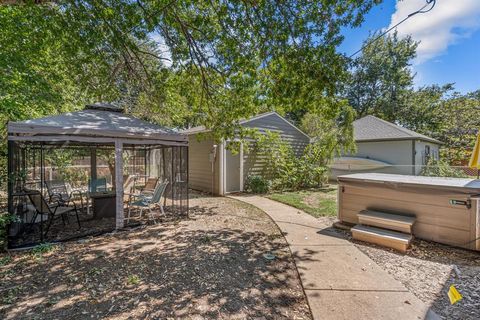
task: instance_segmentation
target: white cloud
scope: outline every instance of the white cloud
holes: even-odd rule
[[[449,45],[454,44],[463,38],[467,38],[475,31],[480,28],[480,0],[438,0],[432,11],[414,16],[409,19],[396,28],[399,36],[412,35],[413,39],[420,42],[417,51],[417,63],[421,63],[445,52]],[[426,0],[404,0],[402,1],[397,1],[396,10],[391,19],[390,27],[394,25],[403,19],[411,13],[417,10],[426,4]]]

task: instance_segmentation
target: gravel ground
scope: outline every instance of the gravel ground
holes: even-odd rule
[[[262,211],[243,203],[227,198],[214,198],[198,195],[190,201],[191,213],[190,219],[164,221],[159,224],[63,244],[59,246],[45,247],[43,251],[27,251],[0,255],[0,319],[161,319],[176,318],[199,319],[209,318],[238,319],[251,318],[274,319],[312,319],[292,257],[285,240],[276,226]],[[276,259],[270,260],[264,255],[272,251]]]
[[[429,304],[436,313],[446,319],[480,319],[480,253],[446,246],[417,239],[413,243],[410,250],[404,255],[391,250],[356,242],[357,247],[402,283],[421,300]],[[447,293],[452,283],[464,298],[457,303],[451,306]]]
[[[375,245],[353,240],[349,232],[341,232],[346,238],[354,243],[357,247],[396,279],[401,282],[414,294],[421,300],[431,306],[432,310],[445,319],[480,319],[480,252],[471,251],[421,240],[416,238],[405,255],[392,249],[380,247]],[[447,293],[452,283],[464,298],[455,304],[451,306]],[[322,217],[321,219],[328,225],[334,222],[336,218]]]

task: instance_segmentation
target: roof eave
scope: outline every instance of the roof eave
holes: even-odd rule
[[[394,141],[399,141],[418,140],[425,141],[441,145],[445,144],[444,143],[435,139],[431,138],[432,139],[421,137],[400,137],[398,138],[386,138],[366,139],[355,139],[355,142],[375,142]]]
[[[39,135],[57,135],[55,136],[70,135],[98,137],[117,138],[126,139],[138,139],[178,141],[183,142],[188,141],[188,136],[182,133],[174,134],[161,134],[155,133],[147,134],[139,132],[131,132],[120,130],[96,130],[76,128],[67,128],[51,126],[45,126],[35,125],[18,122],[9,122],[7,125],[8,135],[28,135],[32,136]]]

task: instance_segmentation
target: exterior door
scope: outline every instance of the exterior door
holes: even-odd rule
[[[226,192],[237,192],[241,191],[240,180],[241,175],[240,171],[241,161],[240,162],[241,157],[240,153],[233,154],[230,150],[226,149],[225,152],[225,182]]]

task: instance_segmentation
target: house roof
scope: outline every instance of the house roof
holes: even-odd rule
[[[188,142],[188,136],[172,130],[134,117],[115,110],[107,111],[107,109],[94,106],[87,106],[86,110],[66,113],[58,115],[17,122],[8,122],[8,131],[9,135],[15,136],[84,136],[102,138],[146,139],[151,140],[163,140],[183,142]]]
[[[281,119],[287,123],[298,131],[305,136],[310,139],[310,137],[293,124],[289,121],[276,112],[275,111],[271,111],[271,112],[262,113],[248,119],[241,120],[239,123],[240,125],[245,124],[250,122],[267,116],[274,115],[278,116]],[[210,132],[211,130],[206,128],[205,126],[196,126],[198,127],[194,127],[187,129],[186,129],[181,132],[188,135],[192,135],[194,134]]]
[[[422,140],[438,144],[442,143],[435,139],[418,133],[381,119],[370,115],[359,119],[353,122],[354,132],[354,138],[356,142],[399,140]]]

